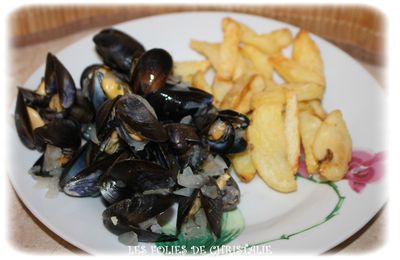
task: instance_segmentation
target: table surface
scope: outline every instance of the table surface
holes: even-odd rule
[[[82,251],[61,238],[50,230],[37,219],[26,207],[18,197],[10,183],[8,181],[7,185],[9,197],[8,236],[11,246],[20,251],[48,254],[86,254]],[[10,107],[12,98],[16,93],[16,86],[24,83],[28,78],[45,60],[47,52],[57,52],[77,40],[87,35],[97,31],[101,28],[94,28],[69,35],[53,40],[37,44],[20,47],[16,47],[10,46],[9,51],[9,95],[7,107]],[[386,214],[387,210],[383,208],[367,225],[358,232],[338,246],[327,252],[327,254],[333,254],[364,253],[379,249],[385,242],[385,231],[387,227]],[[361,63],[384,87],[384,67]]]

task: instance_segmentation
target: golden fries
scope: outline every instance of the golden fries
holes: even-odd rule
[[[300,29],[293,42],[292,56],[293,60],[302,66],[323,76],[323,64],[318,47],[316,45],[305,30]]]
[[[292,174],[296,174],[298,169],[300,154],[300,145],[299,122],[299,118],[298,107],[296,93],[288,91],[286,96],[286,100],[285,119],[284,117],[285,123],[285,133],[287,148],[288,156],[288,160],[291,167]]]
[[[336,181],[342,179],[347,172],[349,163],[352,155],[352,141],[346,125],[344,121],[341,113],[338,109],[328,114],[326,118],[322,123],[315,136],[313,147],[313,153],[316,159],[321,162],[319,169],[320,174],[326,179],[332,181]]]
[[[205,78],[205,73],[201,71],[198,72],[192,76],[192,86],[196,88],[200,89],[211,94],[212,94],[212,89],[210,85],[207,82]]]
[[[233,77],[239,53],[239,45],[240,27],[235,23],[228,21],[224,28],[224,37],[219,49],[219,60],[218,64],[216,68],[217,77],[224,80],[231,80]]]
[[[352,141],[340,111],[336,110],[327,114],[322,105],[325,88],[324,64],[318,47],[306,30],[300,29],[293,39],[291,31],[286,28],[278,29],[268,33],[258,33],[248,26],[227,16],[222,22],[223,39],[217,43],[194,40],[190,41],[190,47],[205,57],[207,61],[197,61],[179,62],[174,65],[174,74],[181,76],[183,81],[190,83],[195,87],[213,94],[215,106],[220,109],[231,109],[247,115],[251,121],[247,131],[248,149],[240,153],[229,155],[236,173],[243,182],[250,182],[257,173],[271,188],[281,192],[294,192],[297,186],[294,176],[298,171],[301,147],[303,147],[305,164],[309,174],[319,174],[327,180],[340,180],[346,173],[351,156]],[[215,73],[213,81],[208,83],[204,74],[211,67]],[[292,45],[291,57],[285,57],[282,50]],[[278,75],[283,80],[276,80]]]
[[[250,152],[249,150],[245,150],[244,152],[233,154],[229,157],[234,167],[236,173],[242,182],[249,182],[254,178],[256,174],[256,170],[252,161]]]
[[[299,126],[301,138],[301,142],[303,147],[307,171],[310,175],[318,172],[319,165],[318,161],[315,157],[313,151],[313,147],[315,136],[322,123],[320,119],[314,115],[309,110],[304,112],[300,112],[299,117]]]
[[[219,66],[219,54],[220,44],[218,43],[208,43],[210,42],[201,41],[191,40],[190,45],[191,48],[196,51],[205,56],[210,62],[213,67],[216,68]]]
[[[282,114],[282,104],[274,102],[269,104],[265,104],[257,108],[253,113],[252,122],[248,128],[248,136],[252,160],[257,171],[260,176],[271,188],[281,192],[292,192],[296,190],[297,186],[291,167],[288,160],[286,141],[284,130],[284,120]]]
[[[257,48],[263,52],[268,55],[279,53],[283,49],[287,47],[291,44],[292,40],[292,36],[291,32],[287,29],[279,29],[267,34],[260,35],[256,34],[248,33],[242,33],[240,39],[243,43],[251,45]]]
[[[323,86],[325,85],[324,79],[323,75],[319,74],[302,66],[293,60],[287,58],[280,54],[278,55],[272,55],[269,59],[274,68],[285,81],[292,83],[314,83]]]
[[[192,61],[174,62],[173,73],[174,75],[178,75],[182,77],[182,81],[184,82],[191,83],[193,77],[196,73],[201,72],[203,73],[209,69],[211,64],[210,61],[206,60],[204,61]]]

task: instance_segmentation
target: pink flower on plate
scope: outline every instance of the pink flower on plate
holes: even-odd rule
[[[348,180],[349,184],[353,190],[359,193],[365,188],[366,184],[370,183],[375,182],[382,178],[384,173],[384,163],[385,157],[384,152],[381,152],[373,154],[360,150],[355,150],[352,154],[352,159],[349,165],[349,170],[345,177]]]
[[[366,186],[369,183],[375,182],[382,178],[384,173],[384,163],[385,157],[384,152],[381,152],[373,154],[365,151],[359,150],[354,150],[352,153],[352,159],[349,164],[349,170],[344,178],[347,179],[349,184],[352,189],[358,193],[362,191]],[[309,177],[304,159],[301,158],[298,171],[299,175],[305,178]]]

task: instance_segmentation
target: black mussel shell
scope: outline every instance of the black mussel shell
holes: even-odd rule
[[[34,130],[34,138],[36,147],[43,151],[45,148],[46,144],[50,144],[59,148],[64,149],[71,151],[75,151],[80,148],[81,141],[80,130],[80,126],[77,122],[70,120],[65,119],[63,120],[54,120],[47,124]]]
[[[51,174],[50,176],[49,172],[44,171],[43,168],[44,155],[42,154],[39,158],[34,164],[29,171],[29,173],[30,173],[37,176],[46,177],[51,177]]]
[[[229,211],[235,209],[238,204],[239,204],[240,200],[240,190],[238,185],[236,181],[231,177],[227,180],[227,181],[225,186],[221,189],[222,198],[223,202],[223,211]]]
[[[103,223],[108,230],[115,234],[120,234],[126,232],[126,226],[129,225],[136,226],[140,223],[153,217],[157,216],[163,212],[170,208],[175,201],[174,197],[169,195],[151,195],[135,194],[132,198],[128,198],[120,201],[109,206],[103,213]]]
[[[106,139],[111,133],[114,130],[115,126],[114,124],[115,120],[114,106],[121,96],[117,96],[116,98],[109,100],[105,101],[99,108],[96,114],[95,120],[96,134],[99,141],[102,141]]]
[[[153,113],[151,107],[146,100],[141,97],[137,95],[131,94],[126,94],[119,99],[115,104],[115,113],[118,120],[128,133],[133,133],[138,134],[152,141],[159,142],[164,142],[168,140],[168,136],[166,131]]]
[[[105,65],[99,64],[92,64],[85,68],[81,75],[80,79],[80,83],[81,89],[83,93],[86,97],[90,98],[89,89],[89,85],[92,78],[94,74],[94,70],[95,71],[103,67]]]
[[[250,123],[250,122],[249,118],[245,115],[235,111],[231,110],[222,110],[218,112],[218,116],[222,121],[231,123],[234,127],[235,128],[239,128],[243,129],[247,128]]]
[[[171,121],[178,122],[184,117],[189,115],[194,116],[198,111],[203,109],[206,113],[208,109],[212,104],[213,96],[206,92],[198,89],[184,86],[177,85],[173,86],[168,85],[168,86],[146,96],[146,98],[154,109],[159,119],[163,121]]]
[[[223,203],[222,194],[215,180],[210,177],[209,182],[205,185],[209,187],[214,187],[217,191],[217,195],[214,199],[208,196],[201,190],[200,195],[201,200],[201,204],[205,212],[207,219],[212,231],[218,239],[221,235],[222,223],[223,207]]]
[[[204,106],[199,109],[193,116],[193,123],[200,132],[202,134],[207,134],[210,127],[217,118],[218,114],[218,110],[212,105],[208,106]]]
[[[57,57],[50,53],[48,53],[47,57],[45,73],[45,78],[44,76],[46,93],[51,96],[56,94],[60,96],[61,105],[63,109],[67,109],[71,107],[74,103],[75,99],[76,89],[75,84],[71,75],[63,65],[57,58]]]
[[[111,179],[115,181],[119,181],[123,183],[133,191],[142,192],[149,190],[167,189],[172,187],[176,184],[171,177],[169,170],[157,164],[148,161],[138,160],[121,160],[112,166],[107,173],[107,178]]]
[[[162,49],[155,48],[147,51],[141,56],[135,68],[134,68],[131,80],[133,93],[142,94],[146,95],[164,87],[167,79],[172,70],[173,62],[171,55],[166,51]]]
[[[189,147],[185,153],[181,154],[178,155],[178,161],[181,169],[184,169],[189,166],[193,169],[196,170],[200,170],[201,167],[203,163],[207,158],[210,153],[210,147],[207,145],[203,143],[197,144],[198,143],[193,143],[189,145]]]
[[[208,143],[210,147],[210,150],[214,152],[223,154],[225,153],[229,153],[234,143],[235,139],[235,131],[233,127],[229,122],[225,122],[226,127],[222,137],[217,140],[212,140],[209,136],[208,141]]]
[[[94,121],[95,113],[94,108],[92,104],[89,99],[84,96],[81,90],[77,90],[75,103],[74,104],[71,108],[68,115],[68,118],[79,122],[82,124],[88,124],[93,122]]]
[[[59,185],[62,190],[65,185],[67,183],[81,171],[85,168],[87,167],[86,155],[88,151],[88,148],[90,143],[88,141],[86,144],[82,146],[74,156],[68,163],[63,170],[60,178]]]
[[[197,198],[200,191],[199,189],[195,189],[192,194],[188,197],[184,196],[179,196],[178,199],[178,208],[177,217],[176,228],[178,235],[180,231],[183,224],[187,221],[188,215],[191,209],[196,198]]]
[[[40,95],[31,90],[25,89],[21,87],[18,87],[18,91],[21,93],[25,103],[28,106],[38,108],[44,108],[48,106],[50,99],[50,97],[45,95]]]
[[[169,143],[171,144],[172,148],[179,151],[184,152],[188,149],[188,142],[200,142],[201,140],[198,134],[197,133],[197,129],[193,126],[185,124],[175,123],[171,123],[169,124],[165,124],[164,126],[166,129],[168,133],[169,139]]]
[[[101,177],[108,169],[116,159],[119,154],[114,154],[106,157],[83,169],[78,172],[68,180],[62,188],[65,193],[71,196],[80,197],[95,196],[99,194],[99,180]]]
[[[36,149],[35,145],[33,132],[29,116],[25,102],[22,94],[21,91],[18,91],[14,117],[16,129],[19,137],[21,141],[27,148],[32,149]]]
[[[129,75],[131,71],[131,67],[134,66],[135,60],[139,58],[145,51],[144,47],[136,40],[130,36],[118,30],[109,28],[103,30],[99,33],[94,36],[93,40],[96,45],[96,49],[106,65],[116,70]]]

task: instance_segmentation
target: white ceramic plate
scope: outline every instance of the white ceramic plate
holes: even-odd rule
[[[356,232],[370,220],[382,206],[386,199],[384,179],[367,185],[361,193],[354,192],[345,179],[336,184],[341,195],[345,198],[341,207],[335,214],[330,214],[338,202],[338,196],[331,186],[313,183],[300,177],[298,191],[290,194],[283,194],[272,191],[257,177],[249,184],[240,184],[242,198],[239,208],[245,218],[245,230],[231,244],[235,245],[254,244],[268,244],[272,253],[295,252],[321,253],[332,248]],[[45,197],[46,190],[34,188],[35,182],[27,172],[40,155],[25,148],[19,140],[13,125],[9,124],[9,155],[8,174],[15,189],[22,200],[32,213],[51,230],[70,243],[92,254],[111,252],[129,253],[127,247],[119,243],[116,237],[103,227],[101,215],[104,208],[99,198],[72,198],[60,193],[55,199],[49,199]],[[326,41],[316,36],[312,36],[320,49],[325,66],[327,86],[323,105],[329,111],[337,108],[341,109],[352,136],[354,149],[360,149],[374,153],[384,150],[383,138],[384,93],[375,80],[352,58]],[[209,12],[161,15],[132,21],[114,26],[130,34],[143,43],[147,49],[158,47],[168,50],[176,61],[198,59],[203,58],[188,47],[190,39],[217,41],[222,40],[221,23],[222,17],[229,16],[248,25],[260,33],[265,33],[277,28],[288,27],[295,34],[298,28],[279,22],[255,16],[232,13]],[[87,65],[99,62],[91,35],[73,44],[56,54],[78,83],[81,72]],[[44,64],[29,79],[23,86],[30,88],[36,87],[44,72]],[[328,215],[333,218],[324,221]]]

